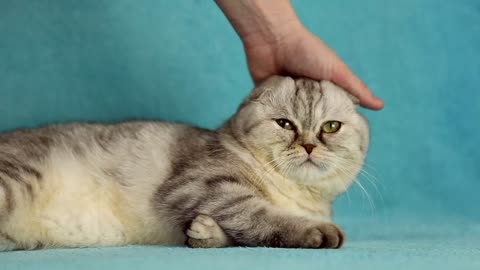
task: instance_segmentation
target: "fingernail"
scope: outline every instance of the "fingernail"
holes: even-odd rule
[[[383,109],[384,105],[383,99],[382,101],[380,98],[374,96],[374,101],[375,99],[376,106],[375,106],[377,110]]]

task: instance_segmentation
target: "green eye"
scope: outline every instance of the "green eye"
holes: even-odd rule
[[[288,120],[286,119],[278,119],[276,120],[275,120],[278,125],[283,128],[287,130],[296,130],[295,126]]]
[[[329,133],[333,133],[337,132],[340,128],[342,124],[341,122],[337,121],[326,121],[322,126],[322,132]]]

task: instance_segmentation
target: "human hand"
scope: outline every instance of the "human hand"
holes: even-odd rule
[[[361,106],[375,110],[379,110],[383,108],[383,101],[375,97],[369,89],[353,74],[342,60],[322,41],[300,25],[279,36],[281,38],[266,41],[263,39],[257,39],[250,37],[244,44],[245,51],[251,76],[255,83],[258,83],[272,75],[276,74],[302,76],[320,80],[324,79],[332,81],[358,98]]]
[[[264,0],[260,1],[250,0],[215,0],[225,14],[244,44],[249,70],[254,82],[258,83],[272,75],[291,75],[307,77],[318,80],[328,80],[332,81],[358,98],[361,106],[375,110],[383,109],[383,101],[375,97],[369,89],[352,73],[346,65],[330,48],[314,35],[307,31],[298,19],[289,0]]]

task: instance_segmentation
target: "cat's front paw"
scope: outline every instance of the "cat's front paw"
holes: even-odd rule
[[[221,227],[210,217],[206,215],[198,215],[192,222],[189,228],[186,232],[187,236],[188,236],[187,243],[190,247],[197,248],[212,248],[225,247],[230,245],[230,241],[223,231]]]
[[[339,227],[334,224],[330,223],[321,223],[308,228],[307,228],[302,237],[304,238],[300,240],[300,245],[305,248],[331,248],[333,249],[340,248],[343,244],[345,237],[344,233]]]

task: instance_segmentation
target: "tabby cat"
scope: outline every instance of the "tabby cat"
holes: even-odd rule
[[[197,247],[256,246],[299,248],[339,248],[344,241],[344,233],[331,221],[331,206],[337,195],[345,191],[359,173],[367,151],[369,136],[367,122],[356,110],[356,99],[331,82],[306,79],[274,76],[255,88],[239,108],[236,114],[217,130],[213,131],[177,124],[161,122],[128,122],[116,124],[74,124],[50,126],[38,129],[21,130],[0,135],[0,250],[51,248],[117,246],[140,244],[157,245],[187,245]]]

